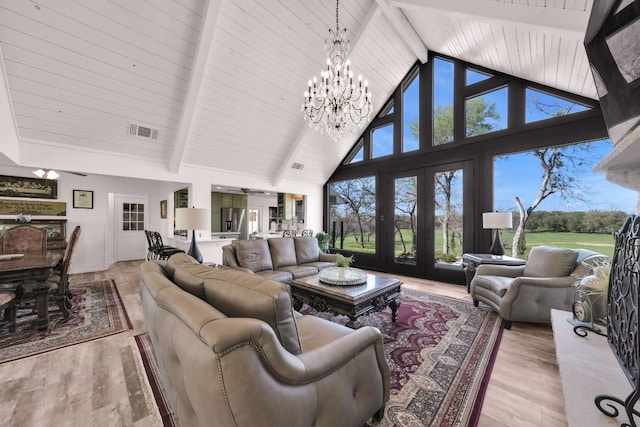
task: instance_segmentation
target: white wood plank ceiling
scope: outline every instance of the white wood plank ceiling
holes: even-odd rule
[[[82,171],[82,157],[99,151],[157,160],[164,170],[178,174],[183,165],[242,172],[258,177],[267,186],[277,186],[285,179],[317,185],[324,183],[356,140],[357,134],[337,143],[308,128],[300,110],[306,83],[325,66],[324,40],[335,25],[335,1],[301,0],[68,0],[28,1],[0,0],[0,41],[4,70],[20,140],[77,148],[78,155],[65,169]],[[351,44],[353,70],[369,80],[376,112],[416,61],[426,61],[428,49],[496,70],[595,99],[596,94],[582,42],[593,0],[348,0],[340,5],[340,27],[346,27]],[[130,122],[158,130],[157,140],[127,135]],[[302,171],[290,168],[294,162],[305,165]]]

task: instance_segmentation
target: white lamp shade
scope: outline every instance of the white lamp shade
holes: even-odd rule
[[[512,228],[512,212],[488,212],[483,214],[483,229],[499,229]]]
[[[180,230],[198,230],[209,229],[211,222],[211,217],[209,209],[199,208],[178,208],[176,211],[176,228]]]

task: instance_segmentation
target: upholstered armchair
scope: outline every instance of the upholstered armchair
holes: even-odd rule
[[[498,313],[505,320],[505,329],[510,329],[512,321],[550,323],[550,309],[570,310],[576,283],[580,278],[586,275],[597,260],[606,259],[605,255],[583,249],[576,250],[546,246],[535,246],[531,251],[525,266],[480,265],[470,285],[470,291],[475,307],[482,301]]]

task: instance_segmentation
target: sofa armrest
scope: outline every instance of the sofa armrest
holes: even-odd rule
[[[550,318],[550,309],[568,310],[570,304],[571,297],[575,291],[575,279],[570,276],[546,278],[530,277],[524,276],[515,279],[500,302],[500,313],[502,317],[508,320],[523,321],[548,322]]]
[[[294,355],[285,350],[279,342],[272,329],[264,322],[257,319],[247,318],[228,318],[209,323],[202,328],[200,336],[206,344],[222,357],[228,357],[232,352],[251,345],[261,357],[264,367],[274,377],[281,382],[292,385],[300,385],[315,382],[329,375],[352,360],[369,346],[379,346],[382,352],[382,335],[378,329],[371,327],[363,327],[324,346],[299,355]]]
[[[337,254],[331,254],[320,252],[318,261],[323,262],[336,262],[337,258]]]
[[[512,266],[502,265],[486,264],[482,264],[477,267],[475,275],[489,275],[493,276],[516,277],[522,276],[524,270],[524,266]]]

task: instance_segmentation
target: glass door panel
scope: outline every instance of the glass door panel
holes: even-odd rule
[[[412,265],[417,265],[418,247],[418,235],[417,186],[418,180],[417,176],[408,176],[395,179],[394,191],[395,195],[394,214],[394,255],[393,262],[397,264]]]
[[[464,227],[463,218],[463,168],[434,172],[433,178],[435,199],[433,221],[432,227],[435,233],[434,240],[434,264],[461,264],[461,258],[463,250],[463,231]]]

